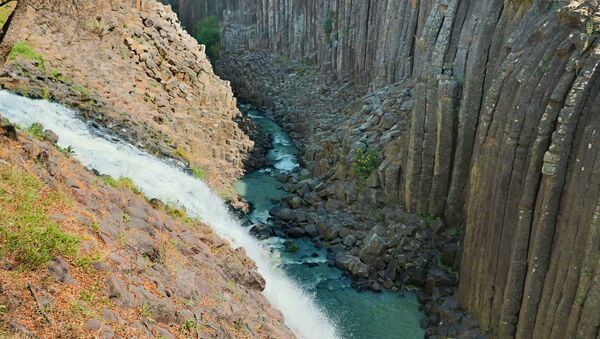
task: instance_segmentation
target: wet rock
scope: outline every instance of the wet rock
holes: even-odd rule
[[[335,258],[335,265],[339,268],[349,271],[353,277],[358,278],[358,277],[367,278],[369,275],[369,267],[365,264],[357,257],[349,255],[337,255]]]
[[[262,224],[258,224],[253,226],[250,230],[250,234],[256,238],[260,240],[264,240],[272,237],[276,235],[273,229],[270,225]]]
[[[350,247],[354,245],[355,244],[357,240],[355,235],[353,234],[349,234],[343,239],[342,243],[346,246]]]
[[[377,234],[373,233],[368,236],[364,241],[364,243],[360,253],[360,258],[366,263],[371,263],[375,261],[382,253],[386,245],[386,241],[382,237]]]
[[[315,237],[319,236],[319,232],[317,228],[314,224],[309,224],[304,227],[304,231],[311,237],[315,238]]]
[[[289,229],[286,232],[288,236],[294,238],[298,238],[304,236],[306,233],[304,229],[299,227],[293,227]]]

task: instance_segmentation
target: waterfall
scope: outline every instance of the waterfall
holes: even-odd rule
[[[22,126],[28,126],[35,122],[39,122],[59,136],[58,145],[62,147],[72,146],[76,158],[85,166],[116,178],[128,176],[148,198],[157,198],[165,202],[173,202],[185,208],[189,215],[196,217],[209,226],[220,236],[230,242],[232,246],[244,248],[248,256],[256,262],[259,272],[266,280],[265,295],[272,305],[283,313],[286,325],[301,338],[338,338],[336,328],[315,302],[313,297],[304,291],[281,270],[272,263],[268,253],[228,211],[222,200],[205,184],[189,175],[179,168],[123,142],[97,131],[91,131],[87,124],[78,118],[75,112],[58,104],[43,100],[34,100],[18,96],[3,90],[0,93],[0,114]]]

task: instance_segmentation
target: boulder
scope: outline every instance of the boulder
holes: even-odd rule
[[[339,268],[346,270],[350,272],[355,279],[360,277],[364,278],[368,278],[369,274],[369,267],[364,263],[357,257],[349,255],[342,255],[344,254],[335,256],[335,265]]]

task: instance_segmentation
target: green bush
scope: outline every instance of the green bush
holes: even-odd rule
[[[36,177],[18,169],[6,167],[0,167],[0,226],[0,255],[14,257],[21,267],[31,269],[38,268],[57,256],[74,256],[77,252],[79,240],[77,236],[63,232],[59,224],[48,216],[52,207],[64,203],[62,196],[55,192],[48,192],[48,188]]]
[[[44,137],[44,128],[42,124],[36,122],[34,123],[28,127],[27,132],[32,136],[41,141]]]
[[[356,149],[355,154],[353,158],[353,170],[354,174],[360,183],[364,183],[371,173],[375,169],[381,164],[382,160],[378,152],[374,150],[370,149]]]
[[[196,33],[195,37],[198,42],[206,46],[206,53],[210,60],[215,61],[218,57],[221,45],[220,38],[220,33],[219,24],[217,18],[213,16],[209,16],[200,20],[196,23],[195,28]]]

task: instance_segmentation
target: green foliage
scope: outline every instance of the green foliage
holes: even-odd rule
[[[140,314],[142,316],[146,318],[151,322],[155,322],[154,321],[152,318],[152,312],[151,308],[147,303],[146,305],[145,303],[141,305]]]
[[[215,61],[218,57],[221,45],[220,38],[220,33],[219,24],[216,17],[210,16],[200,20],[196,23],[195,28],[196,33],[195,37],[198,42],[206,46],[206,53],[210,60]]]
[[[126,177],[120,177],[120,178],[116,180],[110,176],[106,175],[102,176],[101,177],[102,181],[106,184],[114,188],[124,188],[132,191],[137,194],[141,193],[140,192],[140,191],[135,185],[131,179]]]
[[[66,146],[68,147],[63,148],[57,145],[56,146],[57,150],[66,155],[72,155],[76,154],[74,149],[72,145]]]
[[[46,186],[36,177],[16,168],[0,167],[0,224],[0,254],[5,256],[9,254],[15,258],[23,268],[35,269],[46,263],[57,256],[74,256],[77,252],[79,239],[74,235],[63,232],[59,224],[48,216],[51,207],[64,202],[64,197],[55,192],[49,192]]]
[[[82,86],[78,85],[74,85],[70,88],[72,88],[72,90],[78,93],[78,95],[84,99],[90,98],[90,93],[88,89]]]
[[[375,169],[381,164],[382,160],[378,152],[374,150],[370,149],[356,149],[352,164],[354,174],[360,183],[364,183],[371,173]]]
[[[586,23],[585,31],[587,35],[591,35],[590,36],[595,34],[595,30],[593,21],[592,20],[588,20]]]
[[[94,21],[94,22],[92,26],[92,32],[96,35],[101,38],[105,35],[109,33],[111,28],[108,24],[103,21],[103,20],[99,18]]]
[[[43,56],[40,54],[35,52],[32,48],[27,42],[23,41],[19,41],[14,44],[9,54],[8,59],[14,62],[19,57],[26,60],[34,61],[38,63],[38,67],[41,71],[45,71],[45,62]]]
[[[92,270],[92,263],[93,263],[100,260],[100,253],[96,253],[90,256],[83,256],[76,258],[74,262],[75,266],[79,267],[83,269],[89,274]]]
[[[189,154],[182,148],[178,146],[175,151],[176,154],[182,158],[186,160],[189,160]]]
[[[39,140],[43,140],[44,136],[44,126],[40,123],[34,122],[36,123],[34,123],[28,127],[27,131],[30,135]]]
[[[197,322],[192,319],[188,319],[184,321],[180,328],[180,333],[182,334],[186,334],[190,333],[193,329],[196,329],[198,325]]]
[[[451,274],[458,280],[459,278],[459,273],[453,270],[453,268],[444,264],[443,263],[441,259],[441,254],[438,254],[436,257],[437,265],[442,269]]]
[[[431,223],[438,217],[435,214],[429,213],[428,214],[422,215],[421,216],[426,224],[427,225],[431,225]]]
[[[1,7],[0,8],[0,29],[4,27],[4,25],[14,10],[17,1],[13,1]]]
[[[55,68],[53,68],[50,72],[49,77],[51,81],[55,82],[59,82],[66,83],[70,81],[71,80],[62,75],[61,71]]]
[[[199,167],[192,167],[191,169],[193,176],[201,180],[203,180],[206,176],[205,170],[203,168]]]
[[[338,20],[338,16],[336,12],[330,11],[327,17],[324,22],[323,26],[323,30],[325,39],[325,41],[329,43],[333,40],[337,40],[339,37],[337,30]]]

